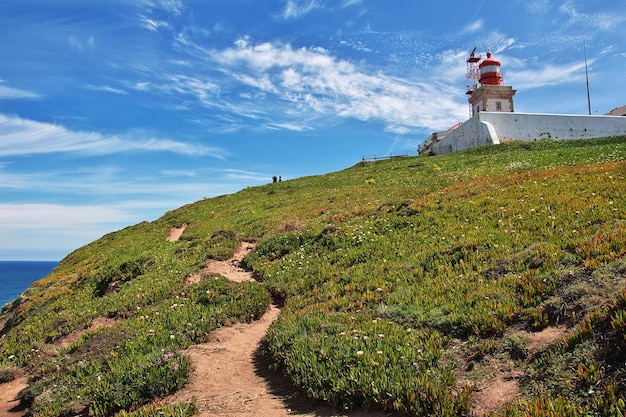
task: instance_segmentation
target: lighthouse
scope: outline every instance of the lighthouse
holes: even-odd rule
[[[626,117],[615,117],[621,115],[626,115],[626,106],[618,107],[605,116],[514,113],[513,97],[516,92],[511,86],[506,86],[501,70],[501,63],[488,52],[485,57],[477,54],[475,47],[467,59],[467,77],[469,81],[466,92],[469,104],[470,118],[464,122],[456,124],[447,130],[433,133],[418,148],[419,154],[443,154],[483,145],[496,145],[509,140],[533,141],[545,138],[559,139],[587,139],[622,135],[626,134]]]
[[[481,60],[481,56],[475,56],[475,47],[467,61],[467,78],[472,80],[472,84],[468,86],[467,93],[469,97],[470,109],[470,117],[481,111],[488,112],[514,112],[513,96],[517,92],[512,87],[503,85],[503,77],[500,70],[501,66],[500,62],[493,58],[491,53],[487,51],[486,58]],[[475,82],[477,80],[480,85]]]

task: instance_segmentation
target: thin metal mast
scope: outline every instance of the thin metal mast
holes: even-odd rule
[[[589,82],[588,67],[587,62],[586,45],[585,41],[583,41],[584,55],[585,64],[586,82],[587,93],[588,109],[588,114],[591,115],[591,108],[590,91]]]

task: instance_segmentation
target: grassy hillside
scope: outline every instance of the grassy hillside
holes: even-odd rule
[[[271,326],[264,343],[268,358],[308,397],[344,407],[360,406],[417,416],[471,415],[486,382],[514,369],[519,388],[516,400],[491,413],[498,416],[622,416],[626,411],[626,137],[582,141],[514,143],[431,157],[422,156],[359,164],[339,172],[265,185],[183,206],[150,223],[145,222],[110,234],[68,255],[48,277],[36,283],[0,316],[0,383],[24,372],[32,379],[22,401],[38,416],[83,415],[191,415],[194,407],[183,404],[163,410],[140,407],[181,388],[187,380],[190,364],[179,348],[205,340],[210,331],[233,322],[259,319],[273,299],[284,305],[280,318]],[[187,286],[185,277],[201,268],[207,259],[228,259],[242,239],[259,243],[243,261],[261,277],[263,283],[232,283],[220,276]],[[66,348],[58,342],[104,318],[114,325],[85,333]],[[530,343],[544,329],[558,329],[560,336],[543,344]],[[165,241],[171,227],[187,224],[180,241]]]

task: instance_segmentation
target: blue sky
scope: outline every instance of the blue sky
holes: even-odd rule
[[[465,60],[475,46],[482,55],[488,48],[501,63],[505,84],[516,88],[515,105],[519,112],[587,114],[587,100],[583,48],[586,43],[593,113],[603,114],[626,102],[626,2],[611,0],[496,0],[426,2],[415,0],[57,0],[5,0],[0,3],[0,260],[59,260],[69,252],[109,232],[143,221],[155,220],[165,212],[191,202],[270,182],[274,174],[287,179],[339,170],[355,164],[364,156],[415,153],[418,145],[433,131],[442,130],[467,119]]]

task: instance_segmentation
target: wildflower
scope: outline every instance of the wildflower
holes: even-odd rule
[[[383,353],[383,351],[379,351],[381,350],[377,351],[378,356],[379,355],[382,355]]]
[[[173,371],[178,371],[179,369],[180,368],[176,365],[173,365],[172,368]]]
[[[383,334],[378,334],[377,337],[379,338],[383,338],[386,336]]]
[[[364,352],[361,350],[360,350],[356,352],[357,356],[363,356]]]

